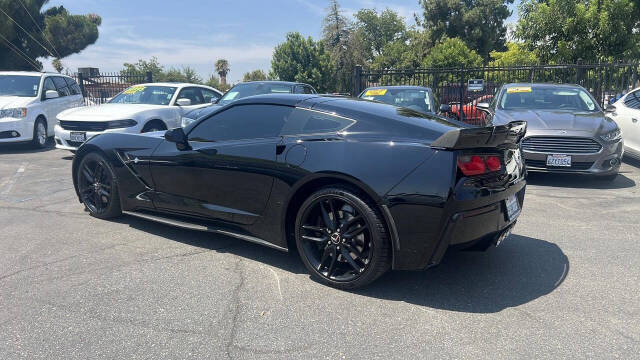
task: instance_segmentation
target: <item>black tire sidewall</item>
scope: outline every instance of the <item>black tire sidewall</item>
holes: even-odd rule
[[[307,198],[299,208],[296,216],[295,229],[295,237],[296,247],[305,266],[312,275],[321,282],[330,286],[342,289],[353,289],[362,287],[374,281],[388,269],[390,264],[389,253],[389,242],[387,234],[381,218],[376,212],[373,207],[361,198],[357,193],[345,188],[339,187],[328,187],[317,191]],[[371,243],[373,253],[370,263],[362,274],[354,280],[348,281],[336,281],[328,278],[319,273],[311,264],[308,259],[301,240],[300,227],[303,215],[306,209],[320,198],[328,196],[338,197],[346,199],[353,203],[361,214],[365,216],[366,220],[370,227]]]
[[[95,152],[91,152],[83,157],[78,167],[78,170],[76,174],[76,180],[79,186],[81,180],[82,174],[80,170],[86,162],[93,161],[98,161],[104,163],[112,178],[111,193],[111,201],[110,201],[106,211],[102,213],[94,213],[83,203],[83,204],[91,216],[102,219],[108,219],[120,216],[122,213],[117,178],[109,162],[102,154]]]

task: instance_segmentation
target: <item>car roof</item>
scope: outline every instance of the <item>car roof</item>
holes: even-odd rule
[[[261,95],[256,95],[243,98],[237,100],[229,105],[252,104],[269,104],[278,105],[295,106],[304,101],[315,98],[323,98],[323,96],[315,94],[265,94]]]
[[[366,88],[365,91],[367,90],[376,89],[395,89],[404,90],[402,89],[411,90],[409,89],[418,90],[427,90],[431,91],[430,87],[419,86],[407,85],[401,85],[399,86],[375,86]]]
[[[241,82],[235,85],[245,84],[258,83],[270,84],[274,84],[291,85],[291,86],[296,85],[305,85],[312,86],[310,85],[305,83],[275,80],[259,80],[255,81],[251,81]]]
[[[576,84],[558,83],[510,83],[504,85],[505,88],[516,87],[526,86],[533,87],[548,87],[553,88],[551,87],[568,88],[577,88],[575,87],[581,88],[581,86]]]
[[[69,77],[68,75],[57,73],[51,72],[47,72],[25,71],[0,71],[0,75],[6,75],[27,76],[36,76],[51,75]]]

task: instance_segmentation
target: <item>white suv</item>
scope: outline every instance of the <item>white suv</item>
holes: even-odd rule
[[[34,146],[41,148],[46,145],[47,138],[54,136],[54,127],[56,123],[56,116],[62,111],[83,105],[83,97],[77,83],[70,77],[58,74],[34,72],[0,72],[0,143],[31,141]]]

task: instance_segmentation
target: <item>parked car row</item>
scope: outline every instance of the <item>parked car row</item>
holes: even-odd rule
[[[22,131],[14,140],[31,130],[33,142],[43,147],[51,120],[57,118],[55,146],[76,152],[71,169],[77,197],[91,215],[105,220],[125,214],[183,228],[223,234],[285,251],[296,249],[310,273],[323,283],[347,290],[367,285],[390,269],[416,270],[438,265],[448,248],[483,250],[503,242],[514,228],[524,203],[527,170],[594,174],[609,179],[617,174],[624,151],[623,138],[636,136],[640,91],[630,92],[605,111],[584,88],[574,85],[506,84],[493,95],[455,109],[460,112],[483,110],[486,126],[474,126],[443,116],[455,110],[448,104],[438,106],[430,88],[406,86],[368,88],[356,99],[318,94],[307,84],[265,81],[238,84],[223,95],[213,88],[191,84],[156,83],[131,86],[101,106],[74,108],[74,103],[51,114],[38,110],[62,99],[73,100],[79,90],[73,79],[59,75],[29,73],[0,78],[9,99],[1,111],[2,134]],[[636,147],[639,141],[630,140],[626,146]],[[43,132],[40,119],[45,119]]]

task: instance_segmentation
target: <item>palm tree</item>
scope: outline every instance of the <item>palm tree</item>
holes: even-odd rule
[[[222,86],[226,85],[226,77],[230,70],[228,61],[225,59],[220,59],[216,61],[215,66],[215,70],[218,74],[220,77]]]

